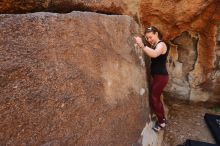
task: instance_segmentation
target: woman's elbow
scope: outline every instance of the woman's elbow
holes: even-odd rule
[[[156,58],[160,55],[154,54],[153,54],[149,57],[154,58]]]

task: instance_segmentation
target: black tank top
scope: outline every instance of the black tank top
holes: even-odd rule
[[[152,75],[159,74],[164,75],[168,75],[167,69],[166,66],[166,62],[169,50],[169,46],[165,43],[167,47],[167,50],[165,54],[161,54],[161,55],[155,58],[151,58],[151,73]],[[159,41],[155,46],[153,49],[155,49],[157,45],[161,42],[162,42],[164,41]]]

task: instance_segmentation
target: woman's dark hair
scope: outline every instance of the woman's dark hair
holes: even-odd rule
[[[145,30],[144,35],[146,35],[146,33],[153,32],[155,34],[157,31],[159,39],[162,40],[163,37],[161,32],[155,27],[153,26],[149,26],[151,27],[147,27]]]

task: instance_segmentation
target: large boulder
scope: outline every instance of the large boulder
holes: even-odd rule
[[[92,146],[121,146],[132,145],[138,138],[147,120],[149,112],[148,101],[146,97],[148,96],[145,72],[145,67],[141,66],[139,58],[142,55],[136,53],[132,44],[132,35],[138,33],[138,26],[132,18],[128,16],[105,15],[86,12],[73,12],[68,14],[44,13],[39,13],[16,15],[4,14],[0,16],[0,99],[0,145],[26,145],[56,146],[71,145],[83,146],[87,145]]]

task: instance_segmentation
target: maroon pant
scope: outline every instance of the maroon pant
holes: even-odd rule
[[[164,118],[165,118],[164,109],[163,105],[160,99],[161,93],[162,95],[163,90],[168,82],[168,75],[160,75],[156,74],[158,75],[153,75],[153,80],[151,92],[151,104],[155,112],[158,119],[158,122],[161,123],[162,123]]]

